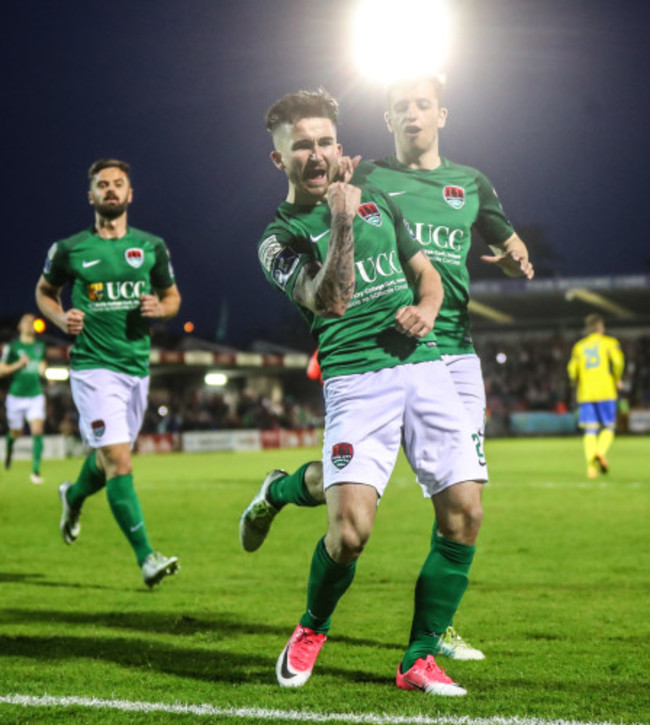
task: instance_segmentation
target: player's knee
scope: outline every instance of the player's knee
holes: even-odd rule
[[[304,477],[305,485],[311,497],[316,501],[320,503],[325,503],[325,495],[323,487],[323,472],[322,463],[319,461],[312,461],[306,469]]]
[[[444,518],[444,521],[439,520],[438,525],[440,534],[446,538],[463,544],[472,545],[476,542],[483,518],[483,510],[480,501],[467,502],[452,514]]]
[[[122,475],[130,475],[132,472],[132,462],[131,458],[130,451],[125,452],[121,452],[114,460],[115,475],[119,476]]]
[[[102,466],[107,478],[110,479],[117,476],[128,475],[132,474],[132,463],[130,450],[126,450],[107,448],[99,450],[99,457],[101,458]]]
[[[357,559],[362,552],[370,536],[370,527],[361,525],[357,522],[353,521],[342,521],[336,526],[333,531],[329,531],[326,540],[326,547],[334,561],[340,564],[347,564]]]
[[[464,531],[464,536],[473,543],[477,537],[483,521],[483,510],[480,501],[468,507],[464,512],[464,523],[463,527]]]

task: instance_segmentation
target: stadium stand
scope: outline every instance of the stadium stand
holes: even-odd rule
[[[488,406],[487,434],[492,436],[573,432],[572,399],[565,367],[572,345],[581,335],[585,315],[596,310],[606,315],[608,332],[621,340],[627,361],[619,430],[644,433],[650,430],[650,274],[606,277],[536,279],[531,282],[500,279],[478,281],[471,285],[471,311],[476,349],[483,364]],[[144,434],[179,434],[187,431],[260,430],[311,430],[322,425],[321,385],[306,378],[306,370],[312,350],[295,350],[277,343],[257,341],[246,351],[187,335],[174,337],[162,328],[154,329],[151,362],[152,379],[150,401],[143,429]],[[76,430],[76,415],[67,382],[48,383],[46,433],[72,436]],[[48,364],[66,366],[67,346],[63,338],[45,334]],[[0,319],[0,342],[5,343],[14,334],[16,318]],[[229,379],[225,387],[206,386],[205,373],[218,371]],[[6,430],[3,405],[0,409],[0,434]],[[8,384],[0,380],[0,397],[3,402]]]

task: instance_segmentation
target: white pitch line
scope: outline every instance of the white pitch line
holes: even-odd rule
[[[328,722],[367,723],[371,725],[621,725],[609,722],[596,723],[564,720],[549,720],[533,718],[505,717],[482,718],[460,717],[433,717],[425,715],[405,716],[393,716],[385,714],[363,713],[322,713],[292,710],[280,710],[261,708],[236,708],[220,707],[208,704],[193,705],[189,704],[168,704],[162,703],[78,697],[33,696],[14,694],[0,697],[0,704],[8,704],[29,707],[58,707],[62,708],[81,707],[93,709],[106,709],[127,712],[150,713],[160,712],[183,715],[207,716],[212,717],[246,718],[258,720],[290,720],[304,722]]]

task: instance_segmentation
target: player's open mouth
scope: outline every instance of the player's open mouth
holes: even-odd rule
[[[421,128],[415,125],[407,125],[404,129],[407,136],[409,136],[413,137],[417,135],[421,132]]]
[[[312,168],[306,170],[304,175],[306,180],[311,183],[323,183],[326,179],[326,169],[322,168]]]

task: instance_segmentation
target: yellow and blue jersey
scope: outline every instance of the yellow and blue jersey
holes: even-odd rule
[[[612,337],[598,333],[593,333],[578,341],[573,347],[572,354],[567,369],[570,379],[577,387],[577,404],[610,400],[617,400],[617,384],[621,379],[624,369],[624,357],[619,341]]]

